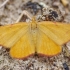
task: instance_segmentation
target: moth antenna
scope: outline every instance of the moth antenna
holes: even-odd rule
[[[22,12],[16,21],[16,23],[20,21],[23,15],[26,15],[31,21],[33,16],[33,15],[28,12],[28,11],[25,10],[23,11]]]

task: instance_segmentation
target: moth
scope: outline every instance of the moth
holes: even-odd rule
[[[70,39],[70,24],[57,22],[47,21],[38,22],[34,19],[31,20],[33,21],[26,23],[28,22],[22,22],[16,23],[12,25],[8,24],[10,25],[0,26],[0,45],[5,47],[6,48],[10,48],[10,53],[11,57],[15,58],[19,58],[20,59],[25,58],[31,55],[35,54],[47,56],[51,57],[49,56],[54,56],[60,53],[61,53],[62,49],[62,45],[69,41]]]

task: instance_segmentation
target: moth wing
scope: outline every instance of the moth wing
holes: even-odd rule
[[[43,32],[39,30],[37,36],[38,40],[37,38],[37,45],[36,50],[38,54],[49,56],[53,56],[59,53],[60,53],[62,48],[51,39],[44,33]]]
[[[25,58],[35,53],[35,48],[34,43],[33,43],[31,34],[28,32],[20,38],[19,41],[18,40],[12,48],[11,46],[10,53],[11,57],[17,58],[22,59],[20,58]]]
[[[47,21],[48,22],[43,21],[45,22],[41,22],[38,24],[38,28],[44,33],[46,34],[44,35],[46,35],[52,40],[59,45],[63,45],[65,43],[70,40],[70,24],[61,23],[57,22],[53,22]]]
[[[24,33],[25,34],[26,31],[27,33],[28,25],[27,23],[21,23],[23,22],[14,24],[10,25],[2,26],[0,28],[0,45],[5,46],[3,47],[9,48],[13,46],[21,37]]]

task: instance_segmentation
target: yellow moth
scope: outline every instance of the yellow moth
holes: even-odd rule
[[[38,22],[33,19],[32,21],[28,23],[26,22],[22,22],[16,23],[12,25],[0,26],[0,45],[4,46],[6,48],[10,48],[10,53],[11,57],[22,59],[20,58],[24,58],[33,54],[38,53],[36,54],[41,55],[39,54],[47,56],[52,56],[56,55],[61,52],[62,48],[61,46],[65,43],[69,41],[70,39],[70,24],[63,23],[57,22],[46,21]]]

